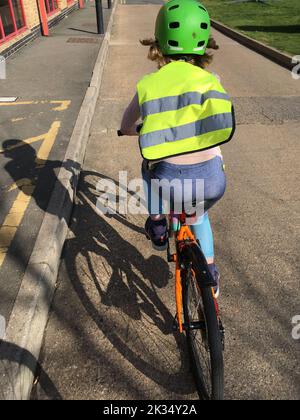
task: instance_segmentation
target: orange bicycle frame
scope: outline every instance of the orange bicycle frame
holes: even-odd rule
[[[180,333],[184,332],[183,331],[183,322],[182,317],[183,307],[181,274],[181,270],[179,258],[177,252],[172,257],[172,261],[176,263],[175,280],[175,290],[176,310],[178,325]],[[176,245],[182,242],[182,244],[185,240],[189,240],[193,242],[196,242],[195,238],[190,229],[186,224],[186,217],[184,214],[179,217],[179,220],[181,225],[179,230],[176,234],[176,239],[175,237]],[[170,223],[172,223],[172,216],[170,216]]]

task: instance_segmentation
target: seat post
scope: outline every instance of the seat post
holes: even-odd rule
[[[186,225],[186,215],[184,211],[180,216],[179,218],[180,220],[181,225]]]

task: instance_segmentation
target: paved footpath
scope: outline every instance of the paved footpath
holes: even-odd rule
[[[118,5],[106,69],[94,119],[77,201],[59,275],[59,283],[45,337],[41,360],[40,377],[32,395],[33,399],[192,399],[197,397],[189,369],[184,338],[171,330],[174,312],[174,280],[169,280],[169,268],[164,255],[153,253],[143,234],[144,216],[122,215],[101,216],[96,212],[97,184],[103,178],[118,180],[119,171],[128,171],[128,179],[139,177],[141,159],[135,138],[117,138],[115,133],[120,123],[122,112],[134,92],[136,83],[142,75],[153,70],[153,64],[145,59],[147,51],[137,43],[140,38],[152,36],[153,24],[158,5]],[[220,34],[214,33],[221,49],[216,53],[212,70],[218,73],[236,105],[238,124],[235,140],[222,148],[227,165],[228,189],[225,198],[211,213],[215,233],[217,261],[222,273],[222,296],[220,302],[227,333],[226,362],[226,399],[300,399],[299,342],[292,339],[292,318],[299,313],[299,275],[300,271],[299,248],[300,223],[299,208],[300,195],[299,178],[300,82],[293,80],[289,72]]]

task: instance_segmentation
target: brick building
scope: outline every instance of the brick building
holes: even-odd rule
[[[48,26],[50,27],[54,25],[65,16],[73,10],[78,7],[78,0],[0,0],[0,55],[8,56],[28,42],[41,34],[41,9],[44,9]]]

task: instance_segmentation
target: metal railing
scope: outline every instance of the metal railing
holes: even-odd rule
[[[105,32],[104,22],[103,11],[102,0],[95,0],[96,11],[97,27],[98,34],[104,34]],[[84,0],[79,0],[79,8],[84,8]],[[112,0],[107,0],[107,3],[108,9],[111,9],[112,5]]]
[[[96,4],[97,23],[98,33],[99,34],[104,34],[105,32],[104,24],[103,11],[102,4],[102,0],[95,0]],[[112,0],[107,0],[108,9],[111,9],[112,5]]]

